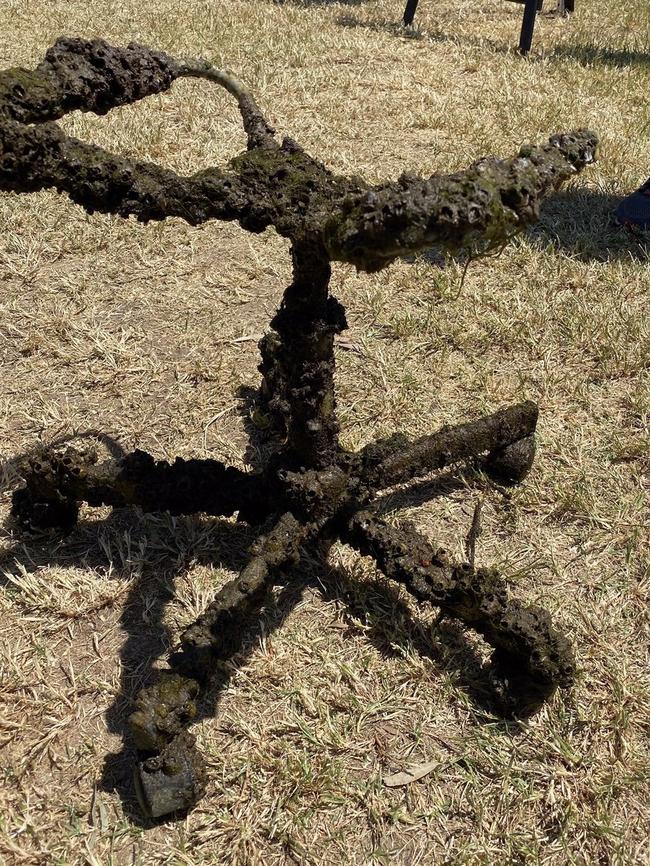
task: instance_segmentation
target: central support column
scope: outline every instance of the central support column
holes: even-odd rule
[[[335,411],[334,376],[334,337],[347,327],[344,309],[334,298],[328,297],[331,268],[327,252],[317,242],[299,241],[292,244],[293,281],[286,289],[280,309],[271,322],[272,330],[259,342],[262,361],[259,368],[263,375],[261,393],[277,431],[286,437],[285,453],[293,465],[308,468],[322,468],[331,464],[338,449],[339,427]]]

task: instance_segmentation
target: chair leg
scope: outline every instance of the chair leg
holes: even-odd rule
[[[410,26],[413,22],[418,3],[418,0],[407,0],[407,2],[403,17],[403,26]]]
[[[519,50],[522,55],[526,55],[530,50],[532,43],[534,29],[537,12],[538,0],[526,0],[522,25],[519,44]]]

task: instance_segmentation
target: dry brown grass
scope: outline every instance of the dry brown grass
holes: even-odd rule
[[[337,547],[327,576],[314,572],[301,601],[284,623],[288,600],[282,593],[251,641],[249,658],[218,697],[218,715],[195,726],[212,773],[208,797],[181,823],[142,828],[119,796],[130,766],[119,753],[127,700],[183,625],[194,618],[241,560],[247,533],[216,521],[88,512],[76,532],[61,544],[25,544],[5,530],[2,540],[0,679],[0,862],[8,864],[230,864],[234,865],[515,864],[629,866],[649,863],[649,783],[650,330],[648,248],[606,226],[612,202],[650,173],[650,14],[646,0],[617,4],[581,0],[571,23],[542,17],[528,61],[514,54],[522,7],[496,0],[423,0],[417,19],[419,38],[407,38],[392,25],[402,15],[400,2],[341,5],[199,0],[4,1],[0,9],[1,65],[33,64],[60,33],[140,41],[179,55],[202,55],[232,68],[249,84],[278,126],[337,169],[374,179],[460,168],[483,153],[510,154],[521,142],[585,124],[602,134],[602,161],[547,207],[541,226],[493,258],[474,262],[461,286],[461,267],[403,262],[371,277],[337,266],[333,290],[349,307],[348,351],[339,351],[338,391],[346,444],[356,446],[398,427],[414,434],[530,396],[541,404],[540,452],[532,477],[509,497],[487,491],[478,560],[502,566],[518,596],[547,605],[574,639],[581,669],[580,682],[527,724],[507,727],[483,712],[467,691],[480,647],[411,606],[364,561]],[[6,458],[61,435],[93,429],[162,455],[208,455],[241,463],[247,445],[233,392],[257,383],[255,342],[235,339],[261,333],[289,276],[286,245],[273,234],[253,238],[232,226],[140,225],[90,216],[49,192],[29,197],[1,196],[0,447]],[[244,144],[235,109],[223,94],[198,83],[180,82],[170,93],[101,118],[73,115],[64,124],[78,136],[185,171],[225,160]],[[459,554],[481,483],[469,477],[448,495],[398,513]],[[422,760],[439,760],[439,769],[408,788],[387,789],[382,776]]]

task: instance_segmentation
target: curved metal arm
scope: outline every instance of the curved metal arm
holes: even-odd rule
[[[274,130],[266,119],[252,96],[239,79],[232,72],[213,67],[204,60],[189,61],[181,65],[179,72],[179,76],[198,78],[214,82],[225,88],[232,95],[236,98],[242,117],[244,128],[248,136],[248,150],[258,147],[278,148],[278,144],[274,137]]]

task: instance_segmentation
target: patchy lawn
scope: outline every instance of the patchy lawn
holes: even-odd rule
[[[121,744],[130,699],[177,637],[244,560],[249,532],[230,521],[86,510],[75,533],[60,543],[32,543],[1,530],[0,745],[0,862],[10,864],[153,864],[471,866],[642,866],[650,856],[650,680],[648,594],[650,587],[650,243],[609,227],[609,214],[621,196],[650,175],[650,8],[645,0],[619,4],[580,0],[571,21],[541,16],[529,59],[515,54],[523,7],[500,0],[422,0],[412,36],[399,31],[402,3],[132,0],[6,0],[0,8],[1,66],[34,64],[59,34],[142,42],[176,55],[201,56],[231,68],[248,84],[274,123],[334,169],[376,180],[460,169],[483,154],[511,155],[521,143],[581,125],[602,135],[601,161],[545,207],[540,225],[495,256],[464,265],[423,257],[369,276],[335,265],[333,291],[347,306],[350,326],[339,351],[338,397],[345,444],[354,447],[399,428],[415,435],[530,397],[540,404],[539,452],[532,475],[508,496],[467,472],[422,505],[413,495],[392,519],[411,519],[428,536],[461,556],[477,498],[485,499],[477,563],[499,565],[518,597],[547,606],[576,643],[580,680],[527,723],[505,725],[474,698],[480,644],[429,610],[419,611],[369,565],[343,546],[335,547],[326,573],[314,563],[294,608],[296,588],[281,589],[195,730],[210,767],[209,794],[183,822],[142,825],[131,798],[131,755]],[[0,451],[4,457],[2,519],[8,515],[15,456],[64,435],[101,432],[127,450],[139,445],[157,455],[210,456],[244,465],[247,441],[235,391],[258,383],[256,343],[290,278],[286,243],[270,232],[258,237],[216,222],[194,229],[178,221],[146,226],[85,213],[55,193],[0,197]],[[62,124],[79,137],[186,172],[231,158],[245,144],[236,108],[225,92],[200,82],[180,81],[167,93],[102,117],[71,115]],[[425,760],[438,762],[432,773],[406,787],[387,788],[384,777]]]

